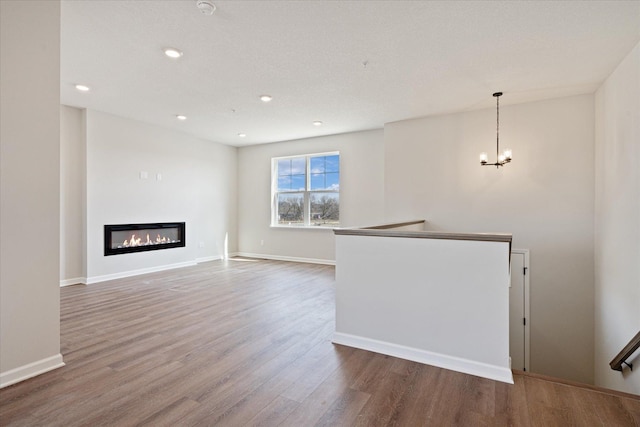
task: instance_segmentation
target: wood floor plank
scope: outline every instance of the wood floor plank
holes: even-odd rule
[[[268,405],[245,424],[241,425],[252,426],[274,427],[282,425],[287,416],[300,405],[298,402],[278,396]],[[236,426],[239,424],[233,424]]]
[[[378,388],[390,371],[391,366],[393,362],[393,358],[389,356],[381,354],[374,354],[371,358],[350,386],[352,389],[366,392],[368,391],[372,391]]]
[[[343,346],[335,346],[343,359],[343,363],[305,399],[301,403],[283,422],[283,426],[311,426],[316,424],[329,409],[341,396],[340,391],[348,390],[349,386],[360,373],[366,364],[374,355],[374,353],[353,349]]]
[[[339,348],[335,348],[328,352],[319,352],[305,360],[303,364],[297,363],[298,372],[294,372],[296,378],[281,395],[285,397],[299,402],[303,401],[342,364],[344,358],[343,354],[348,354],[349,350]]]
[[[84,390],[80,390],[76,393],[65,397],[64,401],[52,408],[43,408],[32,413],[41,420],[55,420],[56,425],[69,425],[76,423],[95,426],[100,425],[117,425],[114,423],[122,418],[124,408],[128,405],[135,405],[137,410],[141,410],[147,402],[131,398],[137,396],[138,390],[157,376],[162,376],[178,368],[180,362],[173,362],[161,366],[157,366],[135,374],[128,372],[124,375],[117,373],[104,379],[99,386],[88,389],[89,394],[84,394]],[[75,413],[67,409],[71,406],[81,406],[81,413]],[[126,415],[137,416],[137,413],[125,414]]]
[[[623,403],[619,397],[610,395],[597,395],[586,390],[577,388],[570,388],[562,392],[567,396],[567,400],[566,407],[571,408],[572,418],[580,425],[585,425],[592,420],[598,420],[605,426],[605,422],[611,426],[621,426],[634,424],[633,416],[625,410]]]
[[[308,396],[310,382],[304,380],[310,371],[315,371],[315,365],[318,360],[325,360],[325,366],[333,366],[332,371],[340,364],[339,358],[336,354],[337,350],[328,344],[324,337],[320,340],[312,337],[301,337],[298,343],[268,362],[252,371],[252,375],[261,377],[264,382],[252,392],[226,411],[218,422],[228,425],[244,425],[268,409],[273,402],[275,396],[289,401],[296,402],[296,405],[286,405],[287,408],[295,409],[303,399],[299,397],[302,389],[303,396]],[[300,387],[300,381],[308,387]],[[287,398],[293,395],[296,399]],[[309,342],[305,344],[306,340],[314,340]],[[317,341],[315,345],[310,343]]]
[[[529,415],[533,425],[558,426],[577,425],[577,421],[572,410],[567,403],[568,396],[563,393],[562,385],[558,384],[535,380],[530,377],[525,377],[525,384],[526,392],[528,399]],[[594,423],[598,422],[598,419],[592,419]]]
[[[373,395],[366,403],[358,417],[355,426],[375,426],[394,425],[396,420],[404,409],[403,402],[404,395],[409,391],[414,378],[417,373],[417,368],[409,375],[403,375],[389,371],[377,382],[375,391],[369,388],[369,393]]]
[[[480,425],[547,426],[585,425],[640,426],[640,397],[610,393],[601,389],[579,387],[533,376],[515,375],[514,386],[331,343],[334,330],[335,267],[264,260],[234,259],[83,286],[61,288],[61,348],[66,366],[0,390],[0,426],[194,426],[201,425],[236,426],[416,426]]]
[[[432,366],[418,364],[416,374],[411,383],[407,386],[407,390],[402,399],[402,406],[403,410],[397,412],[395,419],[396,425],[403,426],[419,426],[430,425],[430,414],[440,391],[437,386],[440,380],[443,370]]]
[[[362,417],[362,410],[372,396],[370,394],[356,390],[351,389],[347,389],[330,405],[315,425],[320,426],[330,427],[342,425],[355,425],[359,417]]]
[[[523,376],[519,375],[514,375],[514,384],[510,385],[505,383],[495,383],[496,392],[495,405],[496,420],[498,425],[529,427],[531,424],[529,416],[529,411],[525,385],[525,380]]]
[[[622,398],[621,399],[622,404],[626,411],[634,420],[635,426],[640,426],[640,399]]]
[[[199,406],[199,403],[184,397],[156,412],[152,415],[136,424],[141,427],[172,427],[178,425],[179,421]]]

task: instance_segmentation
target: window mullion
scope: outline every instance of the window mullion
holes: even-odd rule
[[[305,160],[306,164],[305,179],[306,184],[305,188],[304,197],[304,210],[305,208],[304,216],[304,222],[305,226],[310,226],[311,223],[310,218],[311,211],[310,208],[310,192],[309,194],[310,188],[310,157],[306,155]]]

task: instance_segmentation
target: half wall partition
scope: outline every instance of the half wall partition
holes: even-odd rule
[[[509,355],[509,302],[511,234],[449,233],[424,230],[424,220],[378,226],[335,230],[336,240],[336,327],[333,342],[513,384]]]

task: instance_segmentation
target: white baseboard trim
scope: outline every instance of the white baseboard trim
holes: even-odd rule
[[[67,279],[60,280],[60,287],[62,287],[81,284],[86,285],[87,283],[87,278],[85,277],[79,277],[75,278]]]
[[[65,366],[61,353],[53,356],[10,370],[6,372],[0,373],[0,389],[36,376],[55,369]]]
[[[310,258],[295,257],[283,256],[249,253],[245,252],[239,252],[235,255],[239,256],[251,258],[258,258],[272,260],[285,261],[292,262],[307,263],[329,265],[335,265],[335,260],[331,260]]]
[[[80,277],[60,280],[60,287],[82,284],[86,285],[111,280],[139,275],[172,269],[192,266],[201,263],[224,259],[219,255],[215,256],[197,258],[193,261],[179,263],[161,266],[143,269],[129,271],[100,276],[88,277]],[[228,255],[230,257],[237,256],[237,253],[233,253]]]
[[[88,277],[85,284],[92,284],[101,282],[111,280],[135,276],[145,274],[167,270],[172,269],[193,266],[197,265],[195,259],[194,261],[190,261],[154,267],[135,270],[128,271],[105,275],[99,276]]]
[[[206,262],[214,261],[223,259],[223,257],[221,256],[209,256],[211,257],[206,257],[196,258],[196,263],[198,264]]]
[[[417,362],[459,372],[503,382],[513,384],[513,378],[511,370],[507,368],[442,354],[372,339],[339,332],[335,332],[333,338],[332,342],[338,344],[370,351]]]

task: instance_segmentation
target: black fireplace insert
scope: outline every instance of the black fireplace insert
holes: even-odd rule
[[[118,225],[104,225],[104,254],[105,256],[147,251],[166,249],[186,246],[185,222],[172,222],[170,223],[119,224]]]

